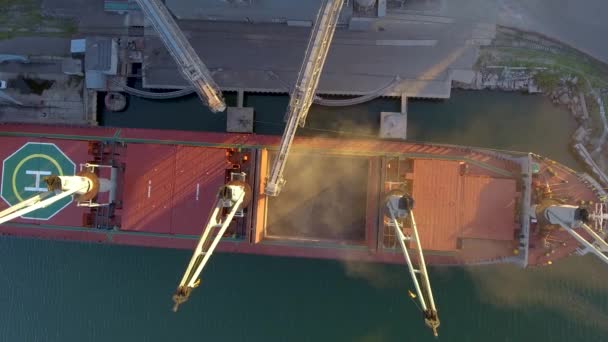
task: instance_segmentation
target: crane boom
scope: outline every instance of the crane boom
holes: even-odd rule
[[[534,213],[536,217],[543,216],[547,219],[549,223],[558,225],[563,228],[582,245],[589,251],[594,254],[602,261],[608,264],[608,256],[604,253],[608,252],[608,242],[594,230],[585,223],[594,218],[591,214],[591,218],[587,209],[569,205],[552,205],[545,208],[541,206],[538,213]],[[591,237],[592,241],[589,241],[574,230],[577,228],[581,228]]]
[[[421,246],[413,211],[413,199],[406,194],[394,193],[388,197],[386,205],[398,240],[407,264],[416,291],[419,304],[424,315],[425,324],[432,330],[434,335],[438,336],[437,330],[440,324],[431,287]],[[409,216],[411,221],[413,238],[405,235],[399,222],[398,218],[402,219]],[[406,246],[406,241],[412,241],[416,244],[418,269],[414,266]]]
[[[200,281],[200,274],[223,236],[235,215],[243,206],[247,204],[250,190],[249,186],[244,182],[239,181],[229,183],[219,188],[214,208],[202,233],[184,274],[173,297],[174,304],[173,311],[176,312],[179,306],[188,300],[191,291],[199,285]],[[226,208],[227,214],[222,213]]]
[[[282,176],[291,145],[295,136],[298,125],[303,127],[309,109],[313,101],[320,77],[335,30],[343,0],[327,0],[319,12],[308,44],[304,61],[300,70],[296,84],[292,92],[286,115],[287,119],[286,127],[281,140],[278,153],[274,160],[272,168],[265,187],[265,194],[269,196],[277,196],[285,182]]]
[[[91,178],[78,176],[56,176],[52,175],[45,178],[49,191],[43,192],[25,200],[0,212],[0,224],[4,223],[16,218],[24,215],[41,208],[44,208],[66,197],[73,195],[83,195],[93,191],[97,191]]]
[[[220,89],[213,79],[209,70],[196,53],[171,15],[164,5],[160,0],[136,0],[139,5],[158,33],[162,41],[176,62],[181,72],[188,81],[192,84],[200,99],[214,112],[220,112],[225,110],[226,106]]]

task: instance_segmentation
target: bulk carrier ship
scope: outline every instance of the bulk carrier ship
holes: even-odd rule
[[[571,254],[593,253],[608,264],[606,236],[604,226],[606,192],[592,177],[535,154],[446,145],[384,140],[355,140],[296,137],[297,126],[304,126],[309,109],[315,100],[331,105],[351,105],[384,95],[411,95],[412,87],[403,88],[399,75],[388,85],[354,99],[324,101],[316,96],[319,80],[344,1],[324,0],[313,26],[301,69],[290,95],[283,138],[253,134],[212,133],[9,124],[0,125],[1,188],[0,233],[6,235],[167,248],[194,248],[194,253],[173,297],[175,312],[199,284],[201,272],[214,251],[296,257],[305,257],[407,264],[416,291],[409,294],[418,301],[425,323],[437,337],[440,323],[426,265],[462,265],[511,262],[523,266],[545,265]],[[194,91],[213,113],[227,110],[221,90],[163,3],[157,0],[136,0],[192,88],[163,95],[128,88],[125,75],[118,75],[105,85],[112,90],[150,96],[175,96]],[[106,104],[111,108],[122,108],[126,102],[121,94],[107,93]],[[242,88],[237,101],[242,108]],[[237,108],[247,115],[252,109]],[[118,56],[107,61],[116,65]],[[107,41],[114,50],[118,43]]]
[[[268,196],[265,190],[277,152],[280,137],[252,134],[212,133],[134,129],[86,128],[14,124],[2,124],[0,131],[1,184],[0,233],[6,235],[152,247],[194,249],[193,256],[174,295],[174,311],[189,298],[191,291],[199,285],[201,272],[214,251],[292,257],[302,257],[407,264],[417,293],[409,292],[413,299],[418,297],[424,321],[437,337],[439,319],[425,265],[467,265],[511,262],[524,267],[548,264],[567,255],[593,253],[608,263],[604,224],[606,194],[600,185],[586,173],[578,173],[558,163],[531,153],[509,152],[459,146],[382,140],[355,140],[295,137],[285,175],[288,180],[280,196]]]
[[[111,191],[100,193],[89,201],[96,205],[70,204],[71,198],[0,225],[0,233],[10,235],[168,248],[193,248],[213,206],[218,188],[237,174],[242,174],[252,190],[250,203],[234,217],[218,247],[219,251],[283,256],[340,259],[376,262],[403,262],[390,221],[385,214],[384,196],[395,188],[405,189],[415,200],[416,221],[420,229],[420,240],[428,264],[443,265],[513,262],[523,265],[542,265],[581,250],[580,245],[567,231],[542,224],[534,215],[534,206],[550,200],[559,204],[585,207],[596,218],[594,228],[600,234],[603,230],[603,190],[591,177],[534,154],[497,151],[456,146],[385,141],[298,137],[294,142],[291,162],[285,170],[288,181],[282,194],[275,198],[264,195],[263,184],[280,137],[252,134],[204,133],[134,129],[83,128],[4,124],[0,132],[0,156],[2,160],[2,210],[43,190],[41,176],[57,173],[73,176],[87,165],[96,165],[95,174],[111,182]],[[406,236],[411,233],[406,222],[402,230]],[[65,168],[60,160],[68,159]]]

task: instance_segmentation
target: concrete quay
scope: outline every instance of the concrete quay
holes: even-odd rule
[[[66,60],[74,61],[70,59],[58,58],[51,59],[37,58],[31,58],[29,63],[12,62],[4,63],[0,69],[0,79],[6,80],[8,85],[7,89],[3,90],[3,94],[8,95],[12,101],[0,100],[0,122],[20,122],[54,124],[87,125],[96,125],[95,112],[90,109],[96,104],[87,105],[93,100],[83,93],[84,89],[84,79],[82,74],[66,74],[64,69]]]
[[[406,93],[408,97],[449,99],[454,70],[471,70],[478,53],[478,44],[472,43],[473,31],[479,29],[478,25],[402,22],[397,19],[379,20],[374,24],[383,26],[383,31],[369,32],[354,32],[347,29],[337,29],[317,91],[320,95],[367,95],[383,89],[398,77],[400,82],[379,95],[399,97]],[[305,51],[310,29],[266,24],[221,23],[197,22],[196,29],[190,29],[191,22],[182,26],[197,52],[209,67],[216,81],[224,91],[237,91],[279,93],[288,93],[295,82]],[[145,88],[170,89],[181,89],[189,86],[178,72],[174,62],[152,29],[145,28],[143,84]],[[490,26],[487,36],[491,37],[494,31]]]

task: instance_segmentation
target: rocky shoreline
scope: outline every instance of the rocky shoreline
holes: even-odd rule
[[[599,94],[589,91],[585,93],[585,86],[581,83],[585,81],[575,76],[553,75],[554,79],[551,87],[542,87],[537,84],[543,81],[543,76],[548,73],[547,68],[540,67],[481,66],[476,72],[471,83],[453,82],[452,87],[456,89],[479,90],[518,91],[533,94],[542,94],[550,99],[555,104],[567,107],[579,126],[572,135],[571,147],[577,156],[587,167],[604,185],[608,187],[608,177],[604,174],[608,164],[601,154],[603,142],[598,138],[593,136],[593,123],[589,113],[588,98],[592,98],[600,104],[602,104]],[[592,153],[588,152],[586,148],[593,148],[597,146]]]
[[[545,92],[537,85],[535,79],[539,72],[545,72],[546,68],[535,68],[491,66],[493,67],[485,67],[475,73],[474,81],[469,84],[454,82],[453,87],[457,89],[474,90],[489,90],[512,91],[526,92],[532,94],[542,94],[548,97],[554,104],[566,106],[579,125],[573,136],[574,141],[578,143],[582,143],[586,145],[592,143],[591,138],[591,124],[584,93],[578,89],[578,85],[579,81],[577,77],[561,77],[557,86],[550,90]]]

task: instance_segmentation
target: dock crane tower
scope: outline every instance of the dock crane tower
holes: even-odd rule
[[[438,336],[438,328],[440,323],[429,279],[413,212],[414,202],[413,198],[402,190],[393,190],[387,195],[386,202],[386,212],[391,221],[408,267],[416,292],[421,311],[423,312],[425,324],[433,331],[434,336]],[[414,242],[417,253],[416,258],[417,268],[415,268],[406,245],[407,241]],[[408,216],[411,222],[412,232],[412,236],[406,236],[403,232],[403,225],[400,221],[406,220]]]
[[[73,195],[79,206],[98,206],[90,201],[96,197],[98,193],[112,191],[113,186],[112,181],[104,178],[99,178],[93,171],[95,166],[91,164],[86,164],[87,169],[80,172],[73,176],[63,176],[51,175],[44,178],[48,191],[37,194],[23,201],[0,212],[0,224],[4,223],[39,209],[44,208],[62,199]]]
[[[200,285],[200,274],[229,226],[232,220],[238,212],[248,205],[251,200],[251,188],[249,184],[245,182],[245,173],[233,174],[233,180],[221,186],[217,194],[214,208],[200,237],[191,259],[173,297],[174,304],[173,311],[176,312],[181,304],[187,301],[192,290]]]
[[[285,183],[283,173],[290,148],[296,133],[297,126],[304,126],[308,111],[313,102],[320,77],[335,30],[339,16],[344,0],[326,0],[318,15],[312,30],[305,57],[295,86],[292,92],[286,115],[287,121],[283,135],[268,178],[266,182],[264,193],[269,196],[277,196]]]

